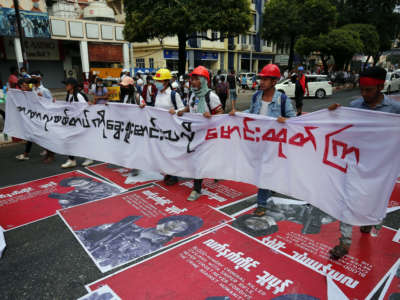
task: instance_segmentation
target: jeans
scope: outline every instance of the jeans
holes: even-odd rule
[[[230,100],[235,101],[237,100],[237,96],[236,89],[231,89],[229,90],[230,94]]]
[[[267,189],[260,189],[258,190],[257,199],[257,203],[258,207],[261,207],[266,208],[267,206],[267,201],[272,195],[272,191]]]

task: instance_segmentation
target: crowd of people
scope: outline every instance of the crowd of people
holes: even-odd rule
[[[236,112],[237,88],[238,81],[235,71],[231,71],[227,77],[218,73],[213,79],[208,69],[202,66],[198,66],[186,77],[175,78],[167,68],[159,69],[154,75],[150,74],[138,75],[135,79],[131,77],[128,70],[123,70],[120,81],[121,91],[121,102],[137,104],[144,110],[149,105],[167,110],[171,114],[181,116],[188,112],[202,115],[208,119],[215,115],[225,113],[227,99],[232,100],[232,108],[228,115],[234,116]],[[292,106],[292,101],[283,93],[275,89],[275,85],[279,82],[282,76],[280,68],[274,64],[267,64],[256,77],[259,81],[257,90],[253,95],[248,113],[273,117],[280,123],[285,123],[287,119],[299,116],[302,112],[302,98],[307,91],[304,68],[300,67],[289,76],[296,84],[296,108]],[[384,83],[386,78],[386,71],[379,67],[370,67],[360,74],[359,84],[362,97],[352,102],[350,106],[356,108],[400,114],[400,103],[383,94]],[[19,78],[17,70],[12,70],[9,81],[10,87],[26,91],[31,90],[38,95],[52,99],[51,93],[41,83],[42,76],[39,71],[34,72],[27,76],[21,72]],[[339,244],[332,249],[330,253],[332,259],[339,259],[348,253],[351,244],[352,226],[342,222],[340,226],[341,236]],[[65,81],[67,93],[66,101],[72,104],[76,102],[88,102],[87,96],[82,92],[82,88],[75,79],[70,78]],[[93,82],[89,93],[93,95],[93,99],[89,104],[107,104],[107,91],[104,87],[102,79],[98,78]],[[254,211],[254,215],[261,217],[267,213],[268,207],[267,203],[275,192],[267,189],[259,189],[257,196],[257,207]],[[193,188],[187,200],[196,201],[201,195],[202,179],[195,179]],[[179,179],[173,174],[166,174],[164,180],[166,185],[175,185]],[[24,160],[28,159],[32,143],[27,141],[25,152],[16,159]],[[369,233],[372,229],[379,230],[381,224],[360,227],[361,233]],[[76,167],[76,161],[74,157],[69,157],[63,168]],[[45,161],[51,161],[54,155],[51,151],[44,150],[46,157]],[[336,110],[340,104],[332,104],[328,110]],[[87,165],[93,162],[87,159],[82,165]],[[138,174],[136,170],[132,170],[134,176]]]

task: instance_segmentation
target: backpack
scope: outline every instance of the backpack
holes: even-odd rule
[[[286,117],[286,103],[287,97],[285,93],[281,93],[280,100],[281,98],[281,115],[282,117]],[[258,96],[264,91],[260,90],[253,94],[252,98],[252,102],[253,108],[256,102],[258,97]]]
[[[210,113],[212,114],[212,111],[210,103],[210,96],[211,90],[209,90],[206,94],[205,96],[205,100]],[[189,98],[188,98],[190,102],[190,100],[192,95],[192,91],[190,91],[189,94]],[[194,107],[194,100],[191,104],[192,107]]]
[[[176,101],[176,91],[172,90],[171,91],[171,101],[173,105],[175,110],[176,110],[178,109]]]
[[[221,82],[217,84],[216,89],[217,94],[226,94],[227,87],[225,83],[223,82]]]

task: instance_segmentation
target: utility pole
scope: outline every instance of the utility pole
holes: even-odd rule
[[[19,35],[20,43],[23,59],[23,66],[26,70],[27,64],[26,59],[26,55],[24,39],[24,34],[23,29],[21,23],[21,18],[19,8],[19,0],[13,0],[16,18],[17,23],[18,35]]]

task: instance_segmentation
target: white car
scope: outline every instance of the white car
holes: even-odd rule
[[[382,92],[390,94],[391,92],[398,91],[400,90],[400,72],[396,71],[392,73],[390,72],[388,72],[386,76],[386,80],[384,86],[384,90],[383,88]]]
[[[321,99],[327,96],[331,96],[333,93],[332,83],[331,83],[326,75],[306,75],[306,79],[308,84],[309,97],[315,97]],[[275,87],[278,91],[284,92],[288,97],[293,98],[295,97],[295,84],[289,79],[284,79],[278,83]],[[304,96],[307,97],[307,92]]]

